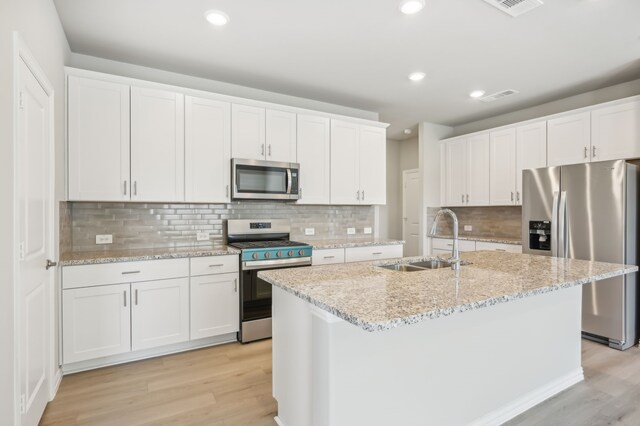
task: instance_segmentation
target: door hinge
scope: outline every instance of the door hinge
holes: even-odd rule
[[[25,246],[24,242],[20,242],[19,247],[19,260],[24,260],[25,256]]]
[[[19,93],[19,109],[24,109],[24,106],[23,93],[21,90]]]
[[[27,410],[26,403],[26,396],[25,394],[21,394],[20,399],[20,413],[22,414],[26,414],[26,408]]]

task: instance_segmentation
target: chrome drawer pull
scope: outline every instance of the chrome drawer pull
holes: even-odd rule
[[[224,266],[224,264],[210,264],[209,267],[220,267]]]
[[[130,274],[136,274],[142,272],[138,270],[136,271],[125,271],[120,274],[124,274],[122,275]]]
[[[380,255],[384,253],[382,252],[375,252],[371,254],[375,255]]]
[[[331,259],[336,257],[332,255],[333,256],[324,256],[324,259]]]

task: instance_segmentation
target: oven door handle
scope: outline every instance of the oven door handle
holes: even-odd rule
[[[266,260],[252,261],[244,261],[242,264],[242,270],[273,269],[279,266],[307,266],[311,265],[311,257],[299,257],[301,258],[283,259]]]
[[[286,169],[287,173],[287,189],[286,193],[289,194],[291,194],[292,188],[292,175],[291,168],[288,168]]]

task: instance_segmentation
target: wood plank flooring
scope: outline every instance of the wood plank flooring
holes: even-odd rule
[[[273,426],[277,406],[271,395],[271,340],[244,345],[230,344],[65,376],[55,399],[47,407],[40,425],[106,425],[127,426],[142,425]],[[618,425],[623,426],[640,425],[640,349],[635,347],[623,353],[589,341],[583,341],[583,363],[586,380],[537,406],[507,423],[511,426],[553,425],[580,426]]]

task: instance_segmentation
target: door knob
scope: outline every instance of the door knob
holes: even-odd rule
[[[53,267],[57,266],[57,262],[52,261],[49,259],[47,259],[46,262],[46,270],[48,270],[52,267]]]

